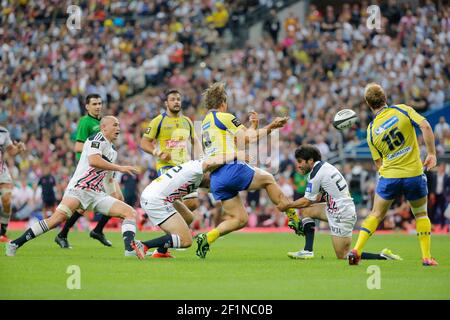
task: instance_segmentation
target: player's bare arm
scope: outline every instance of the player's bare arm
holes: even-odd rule
[[[138,168],[131,166],[123,166],[112,163],[109,162],[103,159],[100,154],[96,154],[88,156],[89,165],[96,168],[104,170],[113,171],[118,171],[123,173],[127,173],[133,175],[137,174],[139,172]]]
[[[426,170],[430,170],[434,168],[435,167],[437,162],[436,158],[435,139],[432,128],[427,120],[423,120],[420,124],[419,126],[422,132],[424,140],[426,146],[427,154],[426,159],[425,159],[423,164]]]
[[[287,203],[280,203],[277,207],[277,209],[281,211],[285,211],[291,208],[304,208],[312,205],[314,202],[308,199],[303,197],[293,202]]]

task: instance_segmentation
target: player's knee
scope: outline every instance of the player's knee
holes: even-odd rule
[[[238,218],[239,229],[240,228],[242,228],[246,226],[248,221],[248,217],[247,214],[243,214],[245,215],[240,215]]]
[[[6,193],[2,198],[2,203],[4,210],[4,211],[9,212],[11,207],[11,193]]]
[[[124,217],[122,218],[127,219],[136,219],[137,215],[137,212],[131,207],[129,207],[124,213]]]

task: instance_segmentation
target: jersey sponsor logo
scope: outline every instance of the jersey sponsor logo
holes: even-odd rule
[[[382,124],[375,130],[375,134],[378,135],[382,133],[386,130],[391,127],[399,121],[399,119],[397,116],[393,116]]]
[[[394,153],[387,155],[387,159],[390,160],[392,160],[405,154],[409,153],[412,149],[413,148],[409,146],[407,147],[402,149]]]
[[[202,126],[202,130],[205,130],[210,128],[211,124],[212,123],[208,122],[206,123]]]
[[[306,192],[311,192],[312,190],[312,183],[308,183],[306,187]]]
[[[187,148],[187,145],[186,140],[166,140],[166,148]]]
[[[100,146],[100,142],[96,141],[94,141],[91,143],[91,147],[93,148],[97,148],[98,150]]]
[[[149,128],[146,128],[145,133],[146,134],[150,134],[151,130],[151,127],[147,127]]]
[[[239,119],[235,118],[230,121],[237,127],[238,127],[242,124]]]

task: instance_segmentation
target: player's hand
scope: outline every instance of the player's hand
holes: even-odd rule
[[[166,161],[166,162],[171,160],[171,154],[167,152],[162,152],[159,154],[159,158],[164,161]]]
[[[249,120],[251,124],[251,128],[255,129],[255,131],[258,127],[259,123],[258,113],[254,111],[250,111],[252,112],[249,112]]]
[[[134,176],[135,175],[139,173],[139,168],[132,166],[120,166],[120,172],[123,173],[129,174]]]
[[[279,211],[283,212],[289,209],[290,208],[290,204],[292,203],[289,202],[281,202],[276,206]]]
[[[273,129],[281,128],[286,124],[289,119],[288,117],[277,117],[271,122],[270,126],[272,130]]]
[[[19,143],[14,143],[14,144],[18,149],[20,153],[26,150],[26,147],[24,143],[22,142],[17,142]]]
[[[436,155],[432,154],[428,154],[423,164],[425,168],[426,171],[428,171],[436,167],[437,162],[436,157]]]
[[[251,159],[250,155],[245,152],[245,150],[239,150],[237,153],[236,158],[238,161],[242,161],[248,163],[249,163]]]

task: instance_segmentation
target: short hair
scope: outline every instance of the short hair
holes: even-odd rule
[[[204,103],[205,107],[209,110],[217,108],[223,103],[226,103],[227,99],[227,97],[225,89],[225,83],[221,82],[216,82],[211,85],[204,91],[202,95],[204,99]]]
[[[370,108],[374,110],[378,109],[386,105],[386,96],[384,91],[382,87],[378,84],[374,83],[370,83],[365,87],[364,96],[365,99]]]
[[[96,93],[87,95],[85,102],[86,100],[86,104],[89,104],[91,99],[96,99],[100,98],[101,100],[101,96],[98,94],[94,94]]]
[[[321,161],[321,154],[318,148],[312,145],[301,145],[295,152],[295,157],[297,160],[300,159],[308,161],[308,160],[313,159],[315,163],[317,161]]]
[[[167,101],[169,97],[169,95],[176,93],[177,94],[181,95],[180,91],[176,89],[168,89],[165,93],[165,100],[163,101]]]

